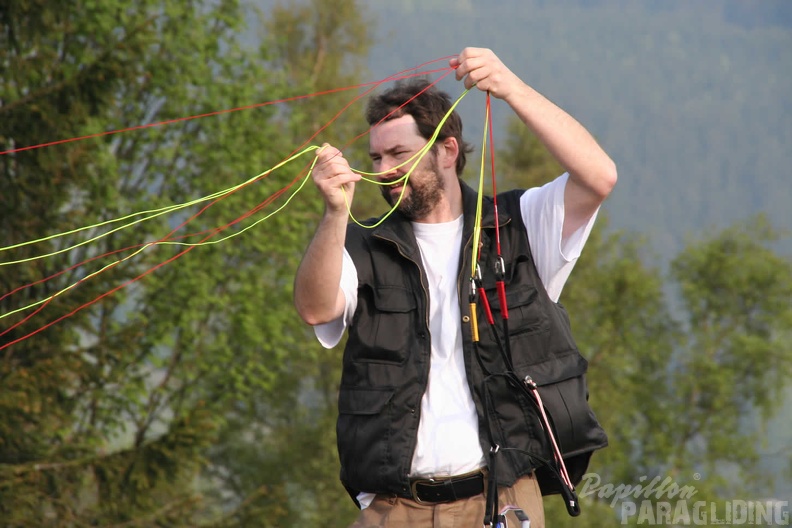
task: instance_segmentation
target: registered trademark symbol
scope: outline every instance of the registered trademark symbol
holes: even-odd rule
[[[701,479],[701,474],[699,473],[694,473],[693,478],[697,481]]]

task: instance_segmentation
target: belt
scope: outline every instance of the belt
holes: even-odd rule
[[[480,469],[472,472],[457,476],[413,479],[411,483],[412,498],[419,503],[443,503],[471,497],[485,492],[485,479],[484,474]]]

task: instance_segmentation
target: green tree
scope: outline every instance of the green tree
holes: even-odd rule
[[[192,500],[191,494],[178,490],[196,461],[195,450],[206,442],[186,420],[199,424],[204,420],[197,408],[174,417],[171,426],[153,441],[111,449],[108,438],[123,432],[136,398],[142,398],[142,377],[124,369],[141,356],[124,345],[140,329],[120,323],[119,313],[130,300],[123,292],[100,304],[4,350],[2,368],[3,390],[0,405],[2,428],[0,506],[4,522],[11,526],[73,523],[81,520],[132,519],[151,514],[163,518],[180,513]],[[120,114],[129,112],[127,124],[143,118],[145,103],[127,98],[127,107],[116,106],[114,99],[127,91],[135,97],[145,84],[165,84],[165,79],[153,79],[141,58],[157,52],[159,28],[168,18],[156,18],[151,7],[118,3],[107,9],[91,1],[78,7],[9,2],[0,9],[2,24],[2,128],[0,135],[7,150],[48,141],[95,133],[121,124]],[[135,162],[116,153],[122,145],[109,141],[87,141],[45,149],[14,153],[1,157],[3,247],[107,219],[144,203],[143,196],[129,199],[129,191],[136,183],[132,172],[118,182],[115,175]],[[3,315],[43,299],[86,277],[85,268],[69,270],[69,266],[113,248],[131,244],[131,237],[119,233],[89,249],[1,268],[4,294],[67,269],[64,274],[3,298]],[[118,283],[135,276],[134,269],[117,266],[102,274],[102,281],[89,280],[47,304],[44,311],[25,324],[14,328],[30,311],[3,318],[3,345],[9,344],[50,321],[54,321]],[[69,246],[75,239],[69,237],[15,250],[4,262],[27,259]],[[121,30],[116,26],[119,17],[127,23]],[[146,237],[151,231],[141,228],[138,235]],[[156,478],[168,472],[171,480]],[[161,503],[151,499],[155,491]]]
[[[673,260],[671,270],[685,314],[686,339],[675,357],[677,382],[673,401],[675,415],[684,417],[683,425],[664,431],[674,447],[667,458],[668,471],[692,467],[711,478],[714,491],[722,494],[744,493],[748,488],[766,492],[767,479],[757,471],[758,452],[754,446],[759,445],[767,421],[777,410],[792,371],[792,303],[792,262],[774,252],[772,246],[781,235],[761,216],[727,229],[700,242],[693,242]]]
[[[338,479],[339,466],[334,433],[342,349],[325,350],[316,342],[311,329],[299,321],[291,301],[293,273],[323,211],[323,202],[310,182],[299,208],[291,207],[288,219],[276,228],[288,231],[288,245],[281,252],[290,256],[269,268],[279,272],[278,291],[269,293],[259,314],[273,309],[281,312],[280,329],[274,327],[255,339],[267,343],[275,333],[289,329],[291,340],[278,346],[280,358],[266,364],[273,383],[240,398],[227,415],[228,422],[210,456],[215,465],[210,486],[222,483],[221,495],[246,507],[228,519],[241,525],[328,525],[329,521],[345,527],[355,515],[355,507]],[[364,71],[362,63],[371,42],[369,21],[363,8],[354,0],[313,0],[283,3],[261,17],[261,46],[273,51],[272,70],[280,72],[291,93],[315,93],[358,84]],[[361,134],[364,99],[359,101],[360,89],[298,101],[283,109],[279,119],[281,133],[296,145],[318,132],[315,144],[327,141],[341,147],[353,164],[368,158],[366,140],[350,145],[350,140]],[[347,110],[327,128],[323,126],[348,106]],[[252,266],[261,269],[254,258]]]
[[[293,388],[310,384],[317,368],[293,374],[310,363],[312,343],[291,309],[291,278],[320,205],[301,195],[289,204],[288,214],[276,214],[248,231],[243,230],[285,203],[285,196],[259,209],[297,177],[311,154],[213,203],[206,202],[131,227],[53,257],[8,264],[66,248],[86,238],[85,232],[4,252],[0,274],[3,294],[68,269],[65,274],[2,298],[2,316],[60,291],[110,262],[132,254],[131,250],[69,270],[70,266],[110,251],[163,239],[185,222],[172,238],[193,243],[236,234],[222,244],[197,246],[155,245],[54,298],[33,319],[3,335],[2,347],[172,258],[173,262],[64,320],[3,350],[0,402],[0,516],[6,526],[70,526],[84,524],[147,526],[231,525],[248,522],[283,524],[287,500],[296,496],[288,474],[266,475],[253,490],[219,478],[237,468],[214,455],[235,430],[233,425],[259,397],[259,410],[280,406],[271,415],[286,415],[282,406],[294,406]],[[236,2],[85,2],[75,4],[7,2],[0,8],[0,87],[0,139],[5,150],[280,99],[314,85],[291,80],[272,41],[253,51],[238,43],[247,12]],[[336,101],[319,110],[270,106],[0,156],[0,191],[3,247],[146,210],[183,203],[244,181],[281,162],[294,148],[296,134],[284,134],[290,125],[334,114]],[[320,74],[332,73],[347,49],[329,47]],[[9,330],[33,310],[3,317],[2,330]],[[243,433],[268,429],[272,421],[249,422]],[[235,224],[239,216],[256,209],[257,213]],[[301,451],[307,465],[316,453]],[[267,437],[274,446],[284,436]]]

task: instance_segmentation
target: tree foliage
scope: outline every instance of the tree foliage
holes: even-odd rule
[[[51,277],[2,299],[5,315],[76,284],[18,327],[31,309],[4,318],[1,347],[67,314],[68,318],[4,349],[1,375],[4,389],[0,395],[0,514],[6,526],[71,526],[77,524],[141,526],[215,526],[276,523],[297,509],[287,504],[302,494],[294,468],[254,467],[251,481],[233,488],[234,479],[221,479],[240,467],[217,454],[232,447],[236,432],[252,440],[257,432],[268,432],[267,442],[286,452],[280,432],[314,431],[314,421],[294,407],[285,424],[280,421],[298,389],[315,381],[322,369],[306,369],[316,348],[290,308],[292,273],[321,205],[308,199],[291,201],[288,215],[274,215],[252,230],[243,229],[284,203],[284,198],[262,207],[300,174],[300,163],[272,173],[215,203],[209,201],[114,232],[87,245],[57,253],[85,239],[84,232],[16,248],[0,269],[3,293]],[[7,150],[280,99],[356,78],[355,55],[366,51],[365,32],[353,26],[356,2],[314,2],[312,8],[345,18],[315,24],[295,18],[294,31],[314,32],[324,43],[300,40],[299,54],[327,54],[308,79],[297,79],[298,69],[288,72],[274,32],[256,51],[238,43],[248,12],[236,2],[85,2],[79,4],[7,2],[2,5],[0,140]],[[3,247],[195,199],[246,180],[285,159],[308,131],[297,124],[325,121],[337,111],[338,100],[288,108],[265,107],[8,154],[0,157],[0,187]],[[211,241],[232,234],[233,240],[200,246],[155,245],[129,259],[129,247],[170,237],[189,242]],[[323,436],[320,450],[299,449],[304,460],[330,469],[328,434]],[[179,258],[76,313],[70,312],[161,264]],[[340,45],[339,37],[354,31],[359,40]],[[52,252],[52,257],[8,264]],[[86,261],[108,252],[118,252],[105,259]],[[256,213],[236,223],[244,211]]]
[[[280,285],[279,298],[269,308],[279,310],[295,329],[294,338],[284,355],[267,367],[277,372],[271,386],[237,402],[235,409],[228,414],[229,423],[210,455],[215,464],[211,484],[222,481],[224,498],[234,503],[244,500],[245,509],[233,519],[240,525],[251,524],[281,526],[285,524],[326,525],[330,521],[346,527],[356,510],[339,480],[335,433],[337,387],[340,381],[341,349],[325,350],[316,341],[311,330],[300,323],[292,307],[290,281],[297,266],[297,260],[308,243],[322,211],[322,202],[312,185],[306,192],[312,197],[310,209],[290,211],[291,221],[300,223],[281,227],[289,232],[291,261],[278,263],[278,268],[289,283]],[[320,92],[358,83],[363,72],[361,64],[372,38],[364,11],[351,0],[314,0],[304,4],[293,2],[277,5],[262,21],[262,45],[276,51],[272,65],[273,71],[282,72],[287,85],[296,93]],[[329,142],[342,148],[353,163],[362,159],[358,145],[348,145],[350,139],[359,135],[362,121],[362,102],[355,102],[360,93],[345,93],[320,96],[290,105],[283,117],[281,132],[296,144],[319,132],[316,142]],[[329,129],[322,126],[350,104],[349,108]]]

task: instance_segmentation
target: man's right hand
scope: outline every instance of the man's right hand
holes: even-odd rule
[[[313,180],[324,199],[328,213],[335,214],[346,213],[347,207],[352,205],[355,183],[361,178],[359,174],[352,171],[348,162],[341,151],[325,142],[317,154],[317,160],[312,173]]]

